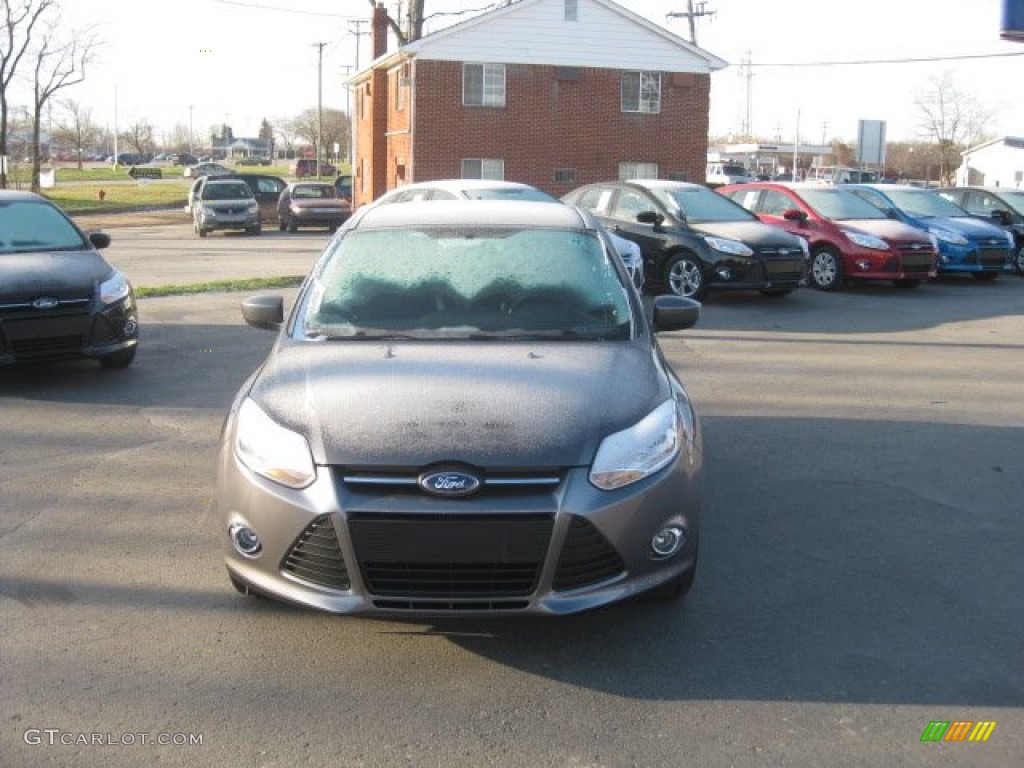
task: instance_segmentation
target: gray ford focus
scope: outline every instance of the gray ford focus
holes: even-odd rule
[[[582,208],[527,202],[470,203],[459,201],[362,208],[339,230],[311,271],[286,317],[282,296],[252,296],[241,308],[248,324],[279,332],[271,353],[240,390],[224,422],[217,472],[228,575],[239,592],[269,596],[336,613],[408,615],[566,614],[646,593],[669,597],[685,593],[692,585],[697,561],[702,444],[698,419],[682,385],[664,360],[653,334],[690,328],[698,319],[700,304],[679,296],[656,296],[649,314],[601,226]]]

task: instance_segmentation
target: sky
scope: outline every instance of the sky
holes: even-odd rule
[[[706,0],[704,9],[715,13],[697,21],[697,44],[731,64],[711,77],[711,136],[741,136],[748,119],[753,133],[768,141],[807,141],[856,140],[859,119],[884,120],[889,141],[922,139],[914,98],[928,91],[932,80],[949,71],[960,89],[970,93],[994,116],[989,131],[994,135],[1024,135],[1024,44],[999,40],[1000,0],[773,0]],[[84,83],[60,93],[91,109],[93,120],[112,129],[145,119],[157,129],[157,138],[177,125],[192,126],[196,134],[208,134],[210,127],[227,121],[237,136],[256,136],[261,119],[287,118],[316,105],[320,86],[325,107],[348,110],[343,80],[348,71],[369,63],[369,3],[362,0],[63,0],[62,29],[94,28],[103,42]],[[686,0],[620,0],[622,6],[688,40],[689,27],[685,18],[668,18],[669,13],[686,11]],[[495,0],[427,0],[428,31],[439,29],[465,16],[449,14],[492,6]],[[384,0],[394,14],[399,1]]]

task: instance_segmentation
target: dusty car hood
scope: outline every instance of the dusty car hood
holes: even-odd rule
[[[737,221],[733,222],[716,222],[696,223],[692,224],[694,230],[704,234],[742,241],[747,244],[763,247],[788,247],[800,249],[799,241],[792,235],[781,228],[772,226],[759,221]]]
[[[439,461],[460,461],[487,467],[563,467],[589,464],[602,437],[632,425],[671,395],[668,381],[650,346],[644,342],[550,343],[461,342],[288,342],[272,355],[249,393],[275,421],[307,436],[317,464],[420,466]]]
[[[0,253],[0,299],[20,299],[47,296],[63,299],[89,297],[94,293],[96,284],[111,274],[112,268],[96,251],[90,250],[29,253]]]
[[[889,219],[867,219],[863,220],[849,219],[835,220],[835,224],[844,229],[852,229],[867,233],[895,242],[915,242],[926,244],[931,248],[931,240],[923,231],[902,222]]]

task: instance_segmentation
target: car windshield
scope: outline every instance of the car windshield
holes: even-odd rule
[[[803,189],[798,192],[805,202],[820,215],[827,219],[836,220],[883,219],[887,216],[882,210],[850,191],[837,188],[822,187],[811,189]]]
[[[748,175],[745,167],[737,164],[727,164],[722,167],[722,173],[726,175],[731,175],[744,176]]]
[[[220,183],[218,184],[207,184],[203,191],[202,196],[204,200],[238,200],[251,198],[252,194],[248,186],[244,183],[230,184]]]
[[[478,189],[466,189],[462,191],[468,199],[479,200],[513,200],[547,202],[561,202],[552,196],[540,190],[533,188],[480,188]]]
[[[684,188],[672,189],[654,188],[649,191],[674,215],[690,222],[719,222],[756,220],[756,216],[726,197],[703,187],[696,186]]]
[[[965,217],[970,215],[959,206],[933,192],[922,190],[891,190],[886,192],[898,208],[912,216],[924,218],[935,217]]]
[[[90,247],[82,235],[58,209],[48,203],[30,200],[12,200],[0,202],[0,254],[29,252],[82,250]]]
[[[428,228],[420,229],[353,230],[332,245],[315,275],[300,327],[307,338],[334,339],[423,338],[599,340],[629,338],[632,332],[630,303],[622,281],[597,234],[571,230],[502,228],[488,229]]]
[[[1001,198],[1004,203],[1020,214],[1024,214],[1024,192],[1010,191],[1003,191],[1001,194]]]
[[[337,197],[335,187],[325,184],[317,184],[315,185],[297,185],[292,192],[292,197],[296,199],[332,199]]]

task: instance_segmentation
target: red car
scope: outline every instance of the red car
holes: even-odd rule
[[[937,247],[929,235],[906,224],[888,218],[884,212],[841,186],[806,183],[774,183],[755,182],[721,187],[716,190],[758,215],[762,221],[782,228],[807,240],[811,255],[810,284],[825,291],[837,289],[847,280],[891,280],[897,287],[910,288],[937,275]]]

